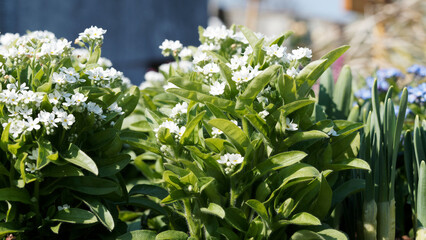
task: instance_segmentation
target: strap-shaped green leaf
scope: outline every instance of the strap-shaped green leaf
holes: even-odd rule
[[[207,111],[204,111],[200,113],[188,123],[187,122],[185,131],[181,137],[180,142],[180,144],[184,144],[186,140],[198,125],[203,118],[206,112]]]
[[[0,191],[0,201],[14,201],[21,202],[27,204],[31,204],[30,197],[30,196],[27,190],[26,189],[16,188],[1,188]]]
[[[264,221],[269,225],[270,223],[270,221],[268,213],[265,206],[262,203],[255,199],[250,199],[246,201],[246,204],[254,210],[263,220]]]
[[[77,208],[68,208],[70,209],[65,209],[60,211],[55,214],[51,221],[56,221],[69,223],[80,224],[89,224],[98,222],[97,218],[96,217],[92,212],[85,210]]]
[[[197,82],[189,80],[187,77],[173,77],[170,79],[168,79],[168,82],[172,83],[181,88],[184,89],[195,91],[206,94],[208,94],[210,90],[210,87],[206,85],[201,82]]]
[[[333,93],[333,102],[335,105],[335,109],[336,111],[334,117],[339,119],[343,119],[348,117],[353,102],[352,91],[352,75],[351,70],[349,66],[345,65],[342,69],[339,76],[337,81]],[[334,106],[328,104],[327,108],[333,108]]]
[[[186,233],[180,231],[172,230],[169,230],[162,232],[157,235],[155,239],[156,240],[187,240],[188,236]]]
[[[279,46],[283,45],[284,41],[292,35],[293,35],[293,32],[292,31],[288,31],[282,34],[277,38],[273,40],[269,43],[269,46],[271,46],[275,44],[277,44]]]
[[[91,172],[96,175],[98,175],[98,169],[95,162],[85,153],[77,146],[74,144],[72,142],[66,152],[61,153],[62,158],[69,162],[81,167]]]
[[[95,214],[99,221],[110,231],[114,230],[115,225],[113,217],[111,213],[107,207],[103,205],[101,201],[95,198],[91,198],[87,197],[82,198],[78,197],[81,200],[90,208],[91,212]]]
[[[12,123],[8,123],[4,129],[3,129],[0,140],[0,146],[3,151],[7,151],[7,146],[9,142],[9,131],[11,124]]]
[[[232,122],[228,120],[224,119],[212,119],[207,123],[221,130],[229,139],[234,146],[239,150],[242,155],[244,155],[246,148],[250,145],[250,141],[247,135],[236,125]]]
[[[236,229],[240,231],[245,232],[248,230],[249,226],[248,221],[247,223],[247,218],[244,213],[243,211],[238,208],[232,207],[225,209],[225,218],[226,222]]]
[[[317,140],[325,138],[329,138],[329,135],[321,131],[316,130],[312,130],[310,131],[300,132],[296,132],[296,133],[286,138],[283,142],[284,146],[288,148],[289,147],[295,144],[303,141],[312,140]]]
[[[234,114],[238,116],[238,115],[235,111],[235,102],[225,99],[213,96],[208,95],[194,91],[192,91],[184,89],[171,88],[166,90],[168,92],[196,102],[205,103],[203,104],[209,103],[216,106],[221,109],[230,113]]]
[[[202,208],[200,209],[203,213],[217,216],[222,219],[225,217],[225,211],[220,205],[213,203],[209,203],[209,206],[206,208]]]
[[[156,234],[156,232],[155,231],[147,230],[137,230],[129,232],[128,232],[118,237],[116,240],[137,240],[141,239],[148,240],[155,240]]]
[[[245,106],[250,106],[256,97],[259,93],[272,79],[273,78],[277,77],[278,70],[282,67],[279,65],[274,65],[267,68],[267,69],[250,81],[247,87],[244,91],[238,98],[236,104],[236,109],[241,110],[245,108]]]

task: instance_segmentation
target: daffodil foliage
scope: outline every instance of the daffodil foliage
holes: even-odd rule
[[[0,178],[0,239],[6,234],[12,234],[20,239],[54,239],[56,235],[77,238],[84,236],[90,236],[90,232],[75,229],[89,228],[97,234],[111,234],[118,222],[113,216],[117,215],[115,204],[125,201],[120,172],[130,161],[130,156],[121,153],[122,143],[119,136],[123,119],[133,111],[139,98],[139,90],[135,87],[130,87],[129,82],[122,73],[111,67],[111,61],[100,57],[104,30],[95,26],[85,30],[77,39],[75,49],[67,39],[57,39],[54,34],[46,31],[35,31],[23,35],[7,33],[0,36]]]
[[[164,208],[168,210],[164,223],[173,230],[160,233],[172,239],[183,239],[189,236],[194,239],[346,239],[345,234],[329,227],[326,222],[335,206],[348,195],[349,191],[336,191],[334,187],[340,171],[350,169],[369,169],[369,165],[363,160],[356,158],[359,148],[359,132],[362,124],[341,120],[328,120],[323,112],[315,111],[316,101],[312,87],[324,71],[347,50],[349,46],[344,46],[330,52],[318,60],[311,62],[312,52],[306,48],[300,48],[290,51],[285,46],[285,40],[290,36],[290,32],[272,38],[253,32],[242,26],[229,28],[221,27],[199,28],[201,45],[184,47],[179,41],[165,41],[160,47],[164,55],[172,55],[176,61],[160,67],[160,71],[146,73],[146,80],[141,86],[140,104],[128,120],[131,131],[123,132],[120,136],[121,140],[132,146],[138,155],[135,159],[135,164],[149,180],[167,189],[168,195],[160,198]],[[155,237],[149,230],[138,230],[126,236],[145,234]]]

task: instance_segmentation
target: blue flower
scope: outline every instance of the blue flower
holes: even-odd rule
[[[397,116],[399,112],[400,107],[397,105],[394,106],[395,115]],[[411,109],[409,109],[408,107],[406,108],[405,117],[408,117],[406,116],[412,112]]]
[[[424,103],[426,100],[426,83],[422,83],[416,87],[410,87],[412,86],[407,87],[408,97],[408,102],[413,103],[417,102],[418,103]]]
[[[378,91],[381,91],[386,92],[388,89],[390,85],[389,84],[383,77],[381,78],[378,77],[377,80],[377,85]],[[373,86],[375,77],[370,76],[365,79],[367,86],[371,89]]]
[[[366,100],[366,99],[370,99],[371,97],[371,90],[368,88],[361,88],[363,89],[359,89],[355,94],[356,97],[359,98]]]
[[[411,66],[407,69],[408,74],[409,73],[411,73],[417,75],[415,76],[425,77],[426,75],[426,66],[415,64]]]
[[[377,70],[376,75],[379,81],[380,80],[386,80],[386,79],[402,77],[404,76],[400,70],[394,68],[391,68],[387,69],[383,69]]]

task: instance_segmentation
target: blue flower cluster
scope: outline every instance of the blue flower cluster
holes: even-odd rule
[[[404,77],[404,76],[400,70],[394,68],[390,68],[388,69],[381,69],[376,71],[377,82],[377,86],[379,92],[385,92],[389,89],[390,83],[386,80],[395,78]],[[373,86],[375,77],[370,76],[365,79],[366,83],[368,87],[362,88],[355,93],[355,97],[363,99],[365,100],[371,98],[371,89]]]
[[[407,88],[408,94],[408,102],[412,103],[416,103],[423,104],[426,102],[426,83],[423,83],[415,87],[408,86]]]
[[[408,74],[409,73],[411,73],[417,76],[421,77],[425,77],[426,75],[426,66],[415,64],[411,66],[407,69]]]

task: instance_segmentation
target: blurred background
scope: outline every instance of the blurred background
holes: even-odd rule
[[[0,0],[0,32],[24,33],[28,30],[47,30],[53,32],[58,37],[65,37],[71,42],[86,28],[94,25],[108,30],[105,38],[102,55],[112,61],[114,67],[121,71],[137,85],[143,81],[144,74],[147,70],[156,68],[160,64],[171,60],[163,57],[158,47],[164,39],[179,40],[185,45],[198,45],[198,26],[243,24],[256,31],[269,35],[277,35],[291,29],[294,34],[287,46],[291,48],[298,46],[313,48],[314,59],[341,45],[350,44],[351,48],[334,67],[337,71],[343,63],[351,65],[355,75],[366,76],[378,68],[394,67],[403,70],[415,63],[425,65],[426,43],[426,1],[422,0],[250,0],[94,0],[87,1],[81,0],[66,1],[48,0]]]

